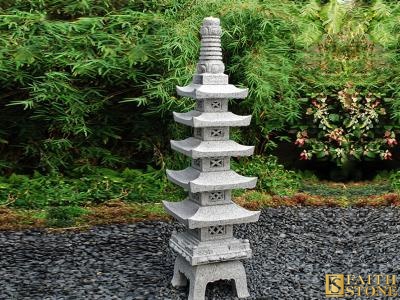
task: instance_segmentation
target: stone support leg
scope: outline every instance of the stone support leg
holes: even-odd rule
[[[175,261],[174,274],[172,281],[172,286],[181,286],[186,284],[186,277],[190,283],[188,300],[205,300],[205,295],[206,287],[209,282],[213,282],[219,280],[232,280],[233,287],[239,298],[245,298],[250,296],[247,287],[247,281],[244,267],[242,261],[231,261],[207,264],[203,265],[192,266],[184,259],[180,256],[178,256]]]
[[[187,279],[184,274],[180,271],[180,265],[179,267],[180,261],[177,259],[176,259],[174,267],[174,272],[173,277],[171,281],[172,286],[175,287],[182,287],[187,285]]]

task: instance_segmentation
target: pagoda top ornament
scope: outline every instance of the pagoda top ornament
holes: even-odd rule
[[[225,68],[222,58],[221,38],[222,32],[219,18],[209,17],[204,19],[200,30],[201,38],[201,42],[200,55],[196,70],[196,74],[193,75],[192,83],[184,87],[177,86],[177,91],[178,95],[183,96],[190,97],[194,99],[203,99],[207,98],[224,99],[229,98],[242,99],[246,97],[248,93],[248,89],[244,89],[238,88],[233,85],[229,84],[229,76],[224,74]]]

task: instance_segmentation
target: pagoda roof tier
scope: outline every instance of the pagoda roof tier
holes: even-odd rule
[[[227,171],[201,172],[191,167],[179,171],[167,170],[167,176],[169,180],[189,191],[193,193],[209,191],[234,189],[245,188],[252,188],[256,187],[257,177],[248,177],[242,176],[231,170]]]
[[[183,87],[176,86],[177,94],[181,96],[190,97],[194,99],[205,99],[209,98],[216,99],[223,99],[227,98],[240,99],[246,98],[248,94],[248,88],[241,89],[243,88],[238,88],[233,85],[229,84],[222,84],[218,85],[210,84],[205,85],[193,83],[187,86]]]
[[[249,156],[253,154],[254,150],[254,146],[249,146],[241,145],[236,142],[231,140],[225,141],[202,141],[196,138],[191,137],[184,140],[177,141],[171,140],[171,148],[185,155],[194,159],[201,158],[209,157],[232,156],[236,157],[239,156]]]
[[[173,112],[174,120],[179,123],[197,128],[205,127],[224,126],[249,126],[251,119],[251,115],[243,116],[237,115],[231,112],[202,112],[193,110],[185,113],[181,113]]]
[[[194,202],[188,199],[185,200],[180,202],[171,202],[163,201],[165,209],[177,219],[186,225],[190,229],[200,228],[204,227],[220,225],[230,225],[234,224],[255,222],[259,219],[260,211],[250,211],[243,208],[232,202],[226,204],[207,206],[200,206]]]

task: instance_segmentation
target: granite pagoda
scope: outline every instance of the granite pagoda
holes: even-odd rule
[[[230,169],[230,157],[253,155],[254,147],[241,145],[229,139],[230,127],[250,125],[251,116],[240,116],[228,111],[228,99],[244,99],[247,95],[249,90],[236,87],[228,83],[228,75],[224,74],[225,67],[222,60],[220,19],[209,17],[204,19],[200,30],[201,38],[201,50],[196,72],[190,85],[176,88],[178,95],[193,98],[196,102],[195,110],[184,113],[173,112],[175,121],[193,128],[193,136],[179,141],[171,140],[171,148],[191,158],[191,166],[180,171],[167,170],[168,179],[188,191],[188,197],[180,202],[163,202],[166,211],[186,227],[186,231],[172,234],[170,245],[177,254],[172,282],[172,286],[183,286],[190,282],[188,300],[204,300],[207,283],[223,279],[232,280],[239,298],[248,297],[247,280],[242,260],[251,257],[252,252],[248,240],[235,238],[233,234],[233,225],[242,223],[257,222],[260,212],[247,210],[234,203],[231,199],[231,189],[255,188],[257,178],[242,176]]]

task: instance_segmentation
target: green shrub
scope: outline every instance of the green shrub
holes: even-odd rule
[[[83,208],[74,206],[66,206],[62,207],[52,207],[48,209],[46,216],[46,222],[48,226],[53,227],[66,227],[74,225],[77,219],[88,212],[88,211]]]
[[[174,163],[170,155],[169,139],[186,137],[188,130],[172,123],[172,111],[184,111],[193,108],[194,101],[176,96],[175,85],[184,85],[190,81],[199,55],[199,27],[203,18],[211,15],[222,18],[224,61],[233,84],[249,87],[249,96],[242,102],[232,102],[233,112],[253,115],[251,127],[235,132],[235,138],[245,144],[256,144],[256,154],[266,154],[281,141],[290,141],[293,137],[288,130],[303,125],[302,119],[306,109],[301,99],[313,93],[329,93],[351,82],[359,90],[382,94],[389,98],[387,113],[394,128],[398,128],[400,119],[399,30],[400,3],[393,1],[358,1],[354,7],[339,6],[337,0],[271,0],[267,1],[217,0],[193,1],[177,0],[148,1],[112,0],[58,1],[5,1],[0,2],[0,175],[31,174],[35,171],[52,175],[32,182],[34,189],[39,191],[42,184],[47,187],[50,195],[29,199],[32,190],[20,182],[20,188],[28,192],[25,196],[14,190],[1,196],[2,203],[14,202],[19,205],[82,202],[88,194],[60,175],[72,176],[74,172],[93,173],[97,167],[121,170],[125,168],[144,170],[147,165],[163,167]],[[157,196],[161,186],[151,187],[142,182],[141,186],[151,193],[133,192],[135,199]],[[101,189],[93,198],[102,200],[121,193]],[[82,180],[84,187],[95,185],[90,176]],[[150,183],[155,173],[142,172],[140,176],[148,177]],[[51,191],[51,187],[60,182],[59,191]],[[11,184],[2,179],[1,186]]]
[[[51,206],[83,206],[87,205],[100,204],[110,200],[118,199],[129,202],[141,203],[144,202],[159,202],[164,199],[177,200],[184,197],[182,189],[167,181],[164,170],[155,170],[150,168],[146,171],[130,169],[126,169],[122,172],[118,172],[110,169],[98,168],[93,172],[75,177],[64,177],[60,175],[48,175],[44,176],[37,173],[32,177],[17,175],[12,175],[9,177],[0,177],[0,205],[4,206],[34,209],[43,208]]]
[[[300,118],[300,105],[297,100],[302,84],[298,77],[296,39],[310,21],[300,16],[302,5],[292,1],[239,1],[235,0],[213,1],[93,1],[21,1],[1,1],[0,8],[0,140],[0,173],[31,173],[35,170],[46,173],[57,172],[66,173],[76,168],[87,169],[96,166],[111,168],[142,168],[149,164],[164,166],[168,151],[172,125],[172,110],[183,111],[193,107],[193,102],[175,96],[175,85],[186,84],[194,71],[199,49],[198,31],[202,18],[211,15],[220,17],[224,28],[223,42],[227,71],[235,84],[249,86],[250,94],[242,106],[236,106],[239,112],[254,114],[254,127],[241,137],[244,141],[268,136],[271,132],[284,129],[288,123],[294,123]],[[308,40],[312,43],[320,34],[308,33]],[[262,141],[260,152],[270,144]]]
[[[376,183],[371,183],[354,186],[346,187],[348,186],[330,186],[326,184],[317,183],[311,184],[303,184],[301,190],[308,194],[321,196],[326,197],[343,197],[347,198],[362,197],[369,197],[378,195],[382,195],[388,193],[393,192],[393,186],[392,186],[384,181],[381,181]]]
[[[336,1],[329,1],[324,6],[313,0],[306,7],[303,14],[316,21],[312,24],[320,24],[321,35],[317,42],[317,48],[305,55],[309,60],[309,66],[303,69],[304,81],[313,80],[317,88],[306,96],[310,99],[304,101],[302,121],[298,123],[299,127],[296,143],[304,149],[300,154],[300,159],[330,159],[340,166],[345,165],[350,160],[367,160],[392,159],[391,147],[397,144],[395,137],[399,127],[398,96],[398,88],[394,88],[392,82],[399,79],[396,63],[399,57],[397,51],[399,37],[394,19],[398,16],[400,6],[391,1],[357,1],[355,5],[341,5]]]
[[[157,42],[153,39],[154,33],[163,23],[157,11],[169,5],[167,1],[163,3],[143,1],[33,1],[2,1],[0,5],[0,83],[1,87],[0,104],[0,171],[10,174],[15,170],[25,172],[36,170],[43,172],[62,172],[78,167],[100,166],[113,168],[125,165],[131,157],[135,163],[142,161],[139,154],[143,148],[152,149],[156,142],[163,141],[163,122],[154,122],[157,117],[142,118],[143,109],[121,101],[125,98],[142,95],[144,80],[157,73],[157,59],[151,53]],[[159,132],[158,136],[153,136],[152,132]]]
[[[283,165],[278,164],[276,157],[270,156],[266,157],[260,156],[256,156],[251,158],[242,159],[237,163],[233,163],[233,168],[242,175],[251,176],[258,176],[257,187],[259,190],[269,192],[281,196],[290,196],[297,192],[301,184],[301,177],[293,171],[286,170]]]
[[[382,160],[391,160],[392,156],[391,149],[398,144],[396,137],[395,131],[391,130],[394,126],[390,120],[385,119],[387,108],[379,94],[365,93],[361,93],[353,88],[351,84],[348,84],[345,89],[339,91],[328,95],[325,94],[313,95],[307,109],[308,120],[309,122],[301,127],[301,131],[297,132],[297,138],[295,144],[304,149],[300,155],[300,159],[305,160],[317,159],[324,160],[328,159],[333,161],[339,166],[344,165],[351,160],[372,160],[378,158]]]
[[[392,173],[389,178],[391,186],[396,192],[400,192],[400,171],[396,171]]]

